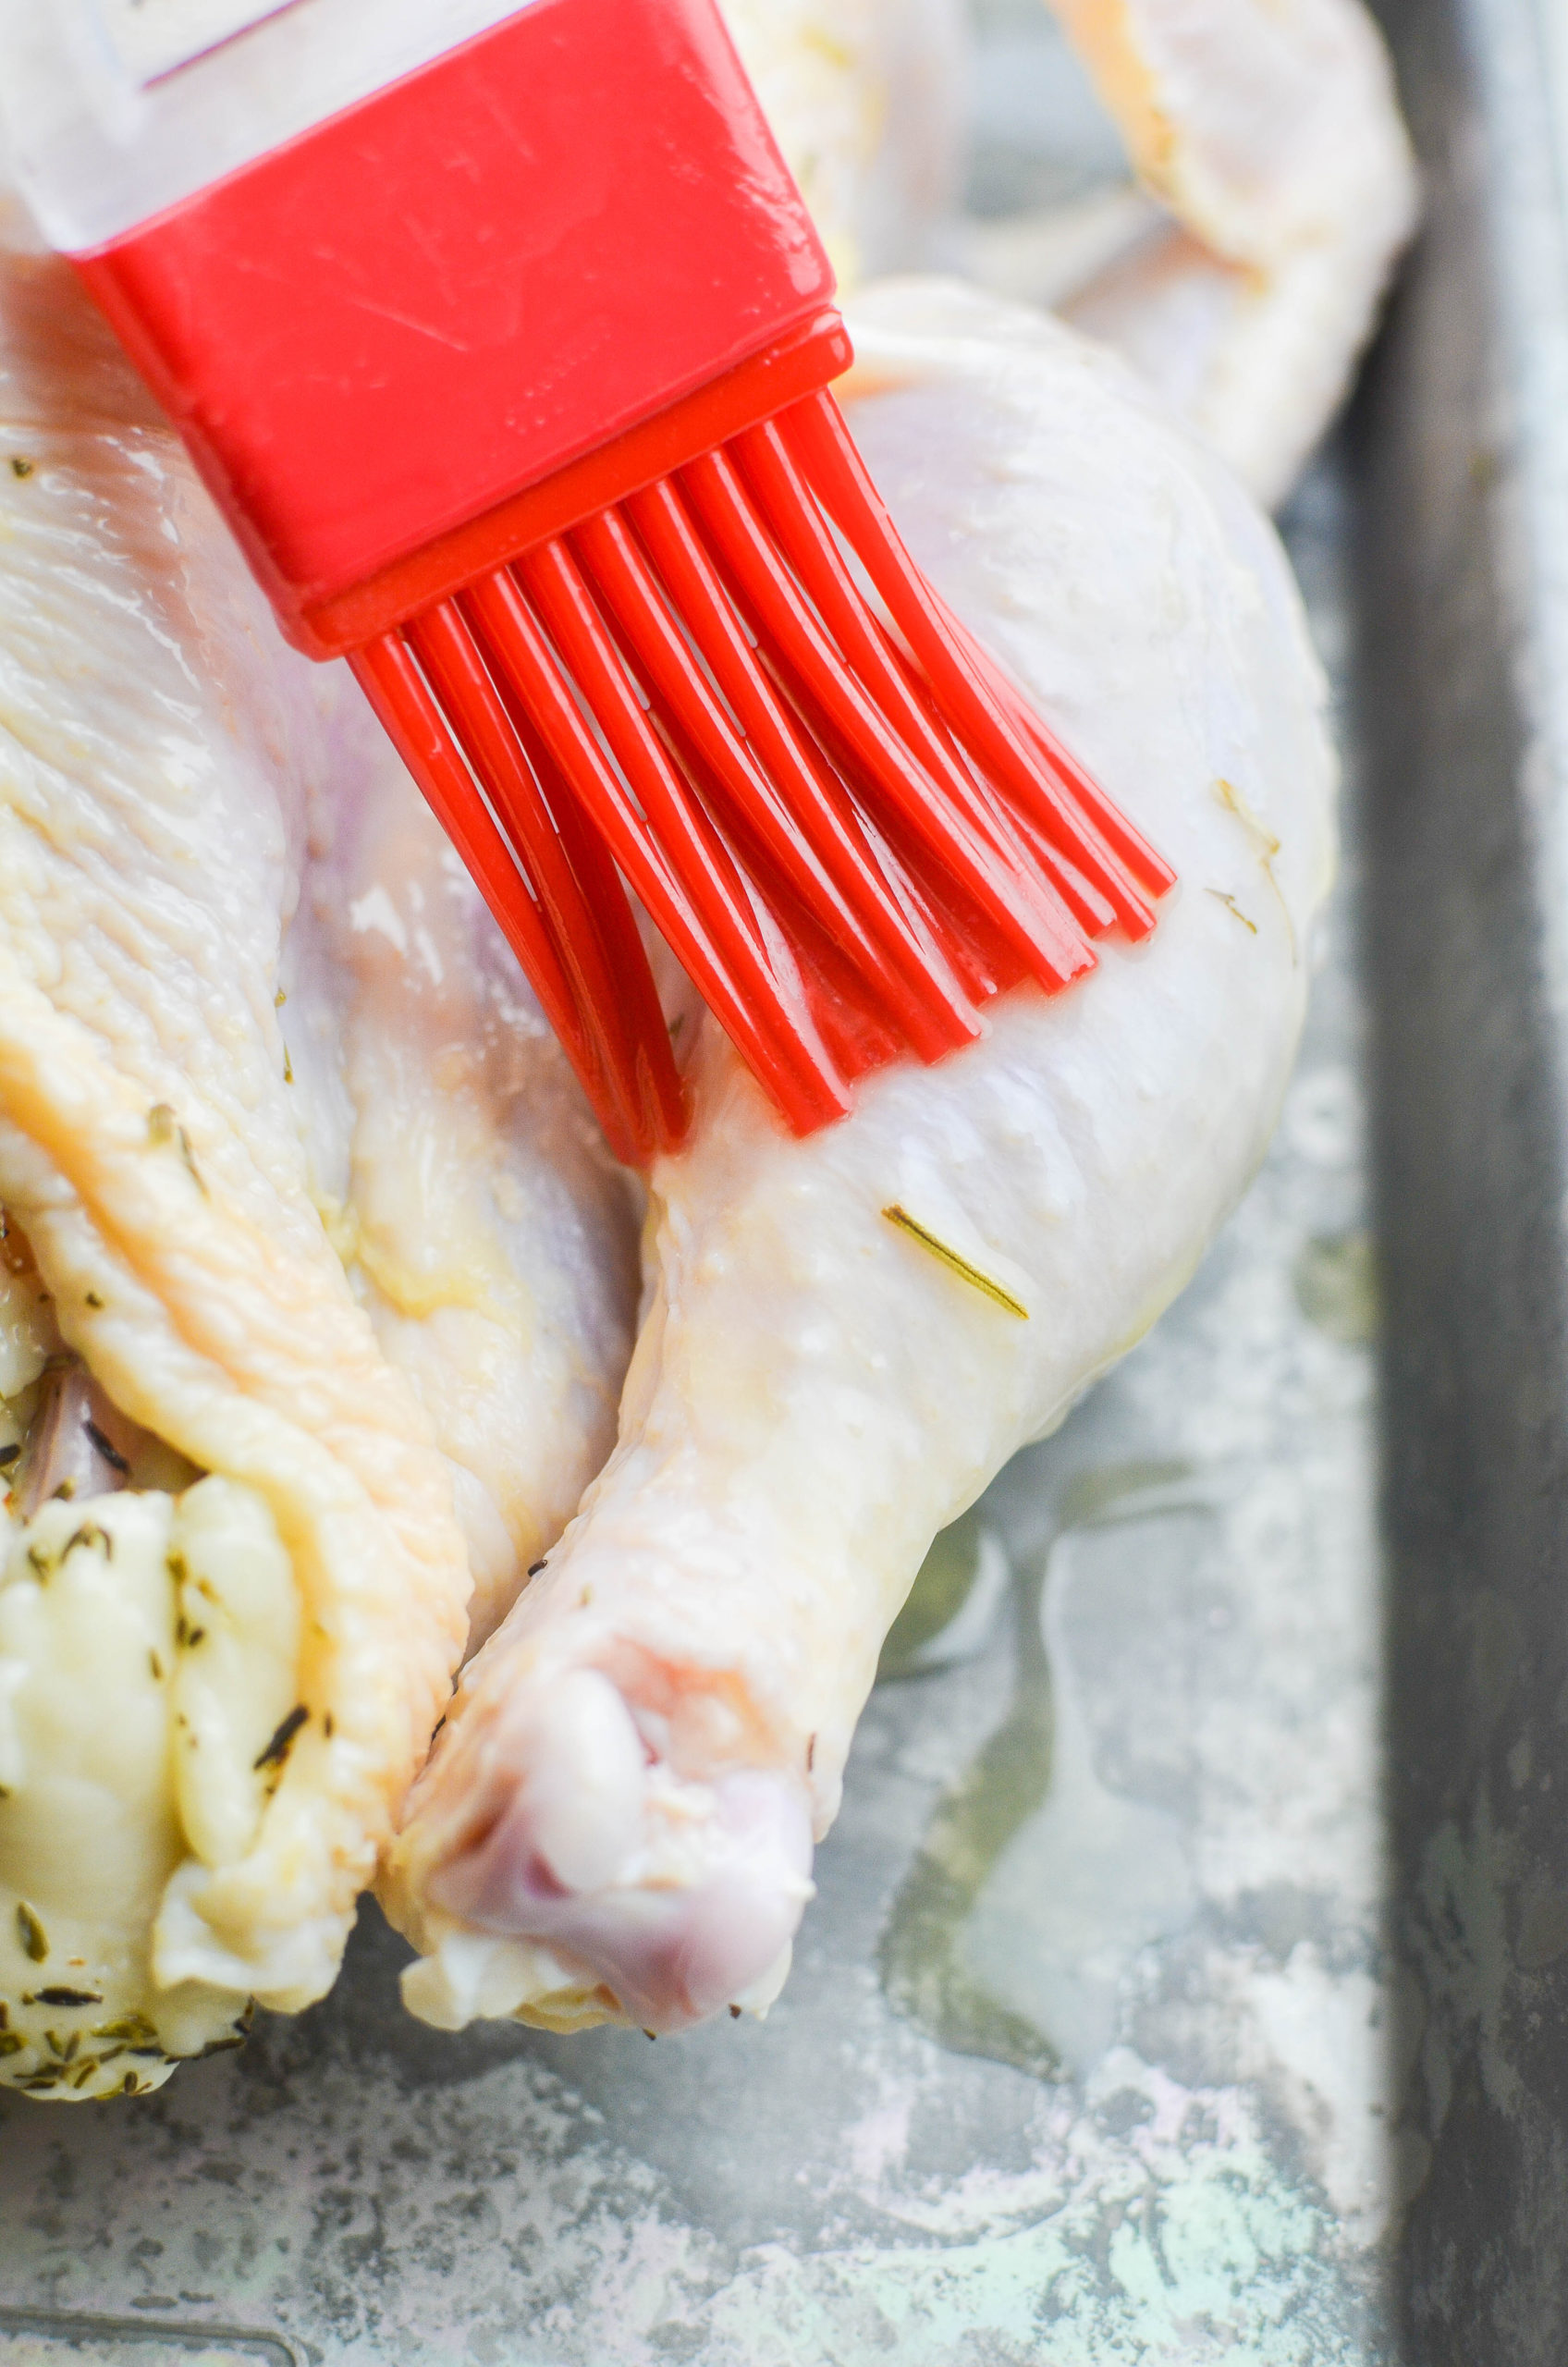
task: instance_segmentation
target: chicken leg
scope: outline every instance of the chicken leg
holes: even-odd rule
[[[1225,472],[1140,393],[1118,361],[1043,318],[938,282],[871,290],[851,317],[863,371],[855,429],[913,551],[1104,785],[1177,865],[1182,885],[1145,950],[1109,950],[1091,978],[1050,1001],[1025,988],[1000,1002],[986,1039],[929,1071],[907,1065],[868,1081],[850,1119],[803,1143],[788,1140],[715,1028],[702,1041],[692,1146],[655,1173],[650,1303],[624,1393],[619,1447],[547,1566],[467,1671],[390,1859],[383,1895],[423,1954],[404,1978],[412,2010],[445,2027],[499,2014],[563,2029],[610,2017],[671,2030],[722,2007],[764,2007],[778,1990],[882,1640],[930,1543],[1020,1445],[1045,1433],[1179,1291],[1262,1155],[1281,1096],[1304,1009],[1311,922],[1330,874],[1333,773],[1319,675],[1274,536]]]

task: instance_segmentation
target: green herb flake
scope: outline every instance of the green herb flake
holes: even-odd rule
[[[149,2020],[139,2012],[133,2011],[114,2021],[94,2028],[90,2034],[93,2039],[143,2043],[156,2038],[156,2031]]]
[[[268,1744],[253,1763],[253,1772],[261,1772],[273,1767],[281,1769],[286,1762],[296,1735],[308,1720],[309,1712],[305,1705],[297,1705],[281,1723]]]
[[[883,1218],[913,1239],[951,1271],[1008,1313],[1022,1320],[1029,1320],[1029,1310],[1014,1295],[929,1231],[897,1203],[882,1208]]]
[[[18,1902],[16,1912],[16,1922],[19,1945],[30,1960],[36,1963],[44,1962],[49,1953],[49,1945],[44,1929],[35,1911],[26,1902]]]
[[[129,1476],[130,1469],[129,1459],[116,1447],[98,1425],[89,1419],[84,1422],[84,1429],[89,1439],[99,1454],[122,1477]]]
[[[192,1180],[205,1197],[207,1188],[197,1165],[189,1136],[171,1104],[160,1103],[150,1108],[147,1121],[149,1144],[155,1148],[177,1147]]]
[[[1254,936],[1257,935],[1256,924],[1244,914],[1231,893],[1209,888],[1205,891],[1227,908],[1239,922]]]

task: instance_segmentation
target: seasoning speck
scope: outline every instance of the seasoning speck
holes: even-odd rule
[[[148,1113],[148,1136],[152,1147],[162,1148],[177,1144],[182,1159],[198,1189],[206,1196],[206,1186],[198,1168],[186,1130],[178,1122],[172,1105],[162,1103],[152,1106]]]
[[[130,1464],[95,1423],[89,1419],[83,1423],[86,1434],[101,1456],[121,1476],[129,1475]]]
[[[40,1919],[34,1910],[24,1902],[19,1902],[16,1911],[16,1921],[19,1945],[31,1962],[43,1962],[49,1952],[47,1938]]]
[[[1257,934],[1256,925],[1242,910],[1231,893],[1208,888],[1206,892],[1227,908],[1255,938]]]
[[[19,480],[25,480],[34,472],[35,464],[31,459],[19,455],[12,455],[10,465],[13,475]]]
[[[897,1228],[910,1235],[949,1269],[995,1304],[1020,1319],[1028,1320],[1028,1308],[1003,1286],[970,1262],[897,1204],[883,1208],[882,1216]]]
[[[294,1738],[308,1720],[309,1710],[303,1704],[296,1706],[281,1723],[269,1743],[254,1762],[254,1772],[261,1772],[270,1767],[281,1767],[287,1760]]]

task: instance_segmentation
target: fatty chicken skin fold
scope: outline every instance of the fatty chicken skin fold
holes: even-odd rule
[[[568,2029],[608,2018],[668,2031],[723,2009],[764,2008],[778,1990],[882,1642],[936,1530],[960,1515],[1015,1449],[1043,1435],[1177,1294],[1264,1152],[1305,1012],[1311,925],[1331,873],[1334,776],[1321,681],[1287,565],[1269,527],[1225,469],[1139,389],[1120,361],[1054,323],[952,284],[913,281],[865,291],[847,308],[859,359],[851,423],[913,554],[1110,794],[1174,864],[1181,882],[1145,948],[1106,946],[1094,974],[1054,1000],[1023,987],[993,1005],[986,1037],[929,1070],[908,1064],[865,1082],[847,1120],[807,1141],[788,1140],[715,1028],[700,1037],[692,1139],[653,1174],[649,1306],[629,1375],[617,1451],[545,1570],[466,1671],[387,1865],[383,1898],[422,1955],[403,1978],[410,2007],[443,2028],[492,2015]]]
[[[472,1559],[483,1632],[559,1528],[608,1444],[635,1299],[635,1208],[479,902],[341,669],[314,669],[285,649],[207,497],[70,277],[7,215],[0,245],[0,2081],[62,2101],[147,2091],[182,2057],[239,2042],[253,2001],[297,2010],[330,1987],[356,1905],[444,1705],[467,1635]]]

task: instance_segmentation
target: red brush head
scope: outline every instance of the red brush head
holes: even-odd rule
[[[138,364],[179,427],[293,639],[313,645],[303,612],[457,529],[772,346],[819,313],[834,289],[831,270],[711,0],[537,0],[520,14],[78,263]]]
[[[508,935],[620,1157],[642,1163],[680,1142],[689,1112],[629,888],[795,1133],[844,1114],[858,1078],[907,1052],[931,1061],[975,1037],[986,1000],[1026,979],[1054,993],[1092,969],[1096,938],[1146,934],[1170,876],[950,619],[903,548],[824,387],[850,359],[826,258],[710,0],[539,0],[78,261],[231,518],[290,638],[317,656],[349,650],[361,682]]]

